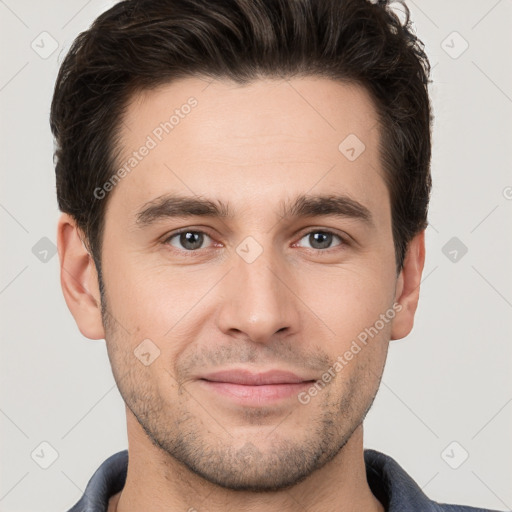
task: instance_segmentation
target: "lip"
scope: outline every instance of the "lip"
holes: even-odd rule
[[[233,369],[215,372],[202,376],[201,379],[213,382],[220,382],[252,386],[272,385],[281,384],[294,384],[302,382],[308,382],[314,379],[301,377],[292,372],[277,369],[273,369],[262,372],[253,372],[243,369]]]
[[[212,392],[240,405],[257,406],[269,405],[276,402],[296,396],[302,390],[311,385],[314,379],[301,377],[291,372],[275,369],[256,373],[241,369],[214,372],[200,377],[198,381],[207,391]]]

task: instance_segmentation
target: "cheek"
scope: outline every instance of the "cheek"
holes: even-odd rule
[[[119,260],[114,263],[104,267],[105,286],[108,292],[109,306],[113,315],[123,324],[130,333],[138,333],[145,335],[163,336],[201,297],[208,289],[208,283],[198,282],[193,273],[187,276],[182,272],[164,266],[148,267],[147,263],[136,259],[132,260]]]
[[[175,377],[174,363],[188,346],[200,338],[200,332],[210,316],[216,295],[210,291],[219,278],[212,272],[204,273],[161,266],[149,268],[141,264],[119,265],[109,270],[109,282],[105,284],[108,291],[109,308],[119,324],[114,326],[117,339],[115,343],[119,351],[125,353],[125,359],[117,361],[122,364],[133,362],[132,354],[149,353],[154,360],[149,369],[155,376],[165,369]]]
[[[318,349],[326,353],[332,362],[331,372],[336,375],[331,388],[335,396],[344,395],[349,391],[350,383],[357,381],[365,397],[372,396],[378,383],[386,358],[392,323],[396,312],[392,307],[394,285],[388,274],[376,266],[374,272],[369,265],[363,270],[356,266],[352,268],[346,267],[326,277],[310,275],[311,284],[316,283],[316,287],[308,286],[303,288],[302,298],[321,319],[321,325],[314,316],[308,315],[309,320],[303,327],[311,332],[310,338],[318,337],[318,332],[311,326],[320,327],[323,336],[317,341]]]
[[[363,330],[375,324],[381,314],[385,314],[392,305],[392,301],[394,290],[394,281],[391,273],[383,271],[376,266],[374,270],[369,266],[364,267],[354,265],[336,269],[332,269],[328,272],[308,272],[306,277],[302,282],[299,294],[304,303],[314,312],[331,332],[332,336],[339,343],[348,342]]]

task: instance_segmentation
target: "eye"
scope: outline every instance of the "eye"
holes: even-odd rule
[[[334,245],[336,246],[343,245],[344,241],[341,236],[329,231],[323,230],[316,230],[308,233],[299,240],[303,240],[306,239],[310,245],[306,247],[316,250],[323,250],[328,249],[332,247],[333,240],[337,239],[340,242]]]
[[[184,230],[184,231],[173,234],[167,238],[164,242],[178,249],[189,251],[194,251],[201,248],[206,239],[210,239],[208,235],[200,231]]]

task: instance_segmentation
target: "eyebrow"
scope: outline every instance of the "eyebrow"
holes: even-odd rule
[[[143,205],[136,215],[136,225],[143,228],[162,220],[173,218],[193,217],[234,218],[228,204],[219,200],[215,201],[204,198],[171,194],[165,194]],[[350,218],[361,221],[369,226],[374,226],[373,218],[369,209],[359,202],[345,195],[334,195],[300,195],[290,201],[280,203],[280,215],[282,219],[323,216],[330,216],[342,218]]]

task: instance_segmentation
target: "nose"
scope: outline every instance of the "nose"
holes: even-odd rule
[[[246,338],[259,343],[267,343],[279,333],[283,334],[290,334],[298,330],[300,321],[298,300],[293,291],[293,276],[285,267],[283,262],[278,261],[277,255],[271,250],[266,249],[255,261],[248,262],[236,254],[233,259],[234,263],[232,269],[221,283],[223,300],[219,311],[218,321],[220,330],[228,335]]]

